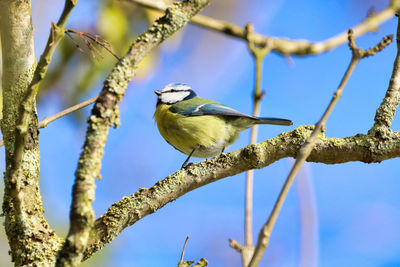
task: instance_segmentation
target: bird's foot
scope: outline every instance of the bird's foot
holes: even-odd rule
[[[190,163],[185,162],[182,166],[181,169],[188,167],[189,167],[195,163],[191,162],[188,162]]]

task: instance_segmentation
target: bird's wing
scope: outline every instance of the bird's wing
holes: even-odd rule
[[[245,117],[254,119],[254,118],[245,114],[239,112],[229,107],[220,104],[214,103],[210,104],[205,104],[197,105],[193,107],[178,111],[176,113],[187,116],[192,116],[213,115],[228,116],[241,117]]]

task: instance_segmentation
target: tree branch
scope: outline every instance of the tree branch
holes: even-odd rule
[[[57,261],[57,265],[69,265],[74,266],[80,263],[88,238],[90,229],[92,228],[94,220],[94,214],[91,204],[93,202],[95,185],[94,181],[95,177],[100,177],[99,173],[106,139],[110,125],[116,127],[119,125],[119,115],[118,104],[124,95],[128,83],[134,75],[138,64],[150,51],[185,25],[193,15],[197,13],[210,2],[206,0],[189,0],[175,3],[173,7],[167,9],[164,16],[160,18],[145,32],[139,36],[131,46],[126,55],[118,62],[109,75],[104,83],[104,86],[92,110],[92,114],[88,121],[89,125],[87,131],[85,143],[79,161],[75,181],[73,188],[73,196],[70,214],[70,227],[67,239]]]
[[[45,76],[50,62],[53,54],[60,40],[64,37],[65,31],[65,26],[69,16],[73,9],[77,5],[78,0],[65,0],[64,8],[60,17],[56,24],[52,23],[52,26],[44,51],[41,56],[37,66],[35,70],[34,76],[28,90],[29,90],[30,94],[27,98],[34,98],[36,95],[38,90],[39,84]]]
[[[78,0],[65,0],[64,8],[57,24],[52,23],[51,31],[50,32],[47,43],[33,74],[33,77],[28,87],[25,95],[20,107],[19,113],[19,117],[17,125],[16,146],[16,150],[14,158],[14,163],[17,167],[21,162],[25,137],[27,136],[29,127],[28,122],[30,114],[34,105],[36,109],[35,100],[41,80],[45,77],[49,63],[57,45],[64,35],[64,28],[68,18],[72,10],[75,6]]]
[[[33,262],[39,265],[48,266],[54,264],[54,256],[60,245],[60,241],[43,216],[43,210],[39,187],[39,165],[38,126],[35,99],[39,84],[45,75],[49,62],[57,44],[64,34],[64,25],[77,0],[66,0],[63,12],[57,24],[53,24],[46,47],[36,67],[33,47],[33,29],[31,23],[31,6],[30,1],[2,1],[1,11],[2,29],[2,47],[4,58],[3,66],[5,66],[3,77],[4,103],[3,111],[4,117],[2,121],[2,131],[6,147],[6,161],[7,171],[5,177],[5,195],[3,205],[3,209],[6,216],[6,225],[7,235],[10,241],[12,259],[18,267]],[[13,71],[18,76],[11,78],[9,70]],[[14,84],[7,84],[10,80]],[[26,66],[21,66],[22,62]]]
[[[319,135],[324,131],[327,119],[333,110],[342,93],[347,82],[359,61],[364,58],[375,54],[375,53],[380,51],[390,44],[393,36],[386,37],[377,45],[367,51],[357,48],[354,38],[351,28],[348,33],[349,46],[352,52],[352,56],[351,61],[341,81],[321,119],[319,120],[310,136],[301,148],[294,164],[281,190],[277,200],[267,221],[261,229],[253,256],[248,267],[256,267],[261,259],[269,243],[270,236],[275,224],[280,211],[292,184],[299,171],[313,149],[316,143],[319,139]]]
[[[97,100],[98,96],[96,96],[70,107],[58,113],[48,117],[46,117],[38,123],[38,128],[46,128],[48,124],[62,117],[81,109],[93,103]]]
[[[189,239],[189,236],[187,236],[185,240],[184,245],[182,251],[180,260],[178,264],[178,267],[182,267],[183,263],[184,265],[183,259],[184,261],[184,256],[187,243]]]
[[[246,174],[245,204],[245,212],[244,235],[244,245],[241,250],[242,266],[248,266],[249,263],[254,252],[252,220],[253,215],[252,213],[253,207],[253,185],[254,171],[249,169]],[[250,39],[247,44],[249,51],[253,58],[255,65],[255,85],[253,95],[253,109],[252,116],[257,117],[260,115],[261,101],[264,95],[261,89],[262,66],[265,56],[269,54],[271,50],[268,46],[264,45],[261,46],[254,44]],[[258,125],[256,125],[251,128],[250,139],[250,144],[255,144],[257,141],[258,129]],[[254,26],[250,23],[245,26],[246,34],[248,36],[254,32]],[[230,245],[235,244],[231,240]],[[238,251],[237,246],[233,247]]]
[[[208,265],[208,261],[204,258],[201,258],[197,263],[193,265],[194,261],[190,260],[186,261],[184,261],[184,255],[187,242],[188,242],[189,237],[188,235],[185,241],[181,255],[181,258],[177,266],[178,267],[190,267],[192,265],[192,266],[193,267],[203,267]]]
[[[242,253],[243,249],[243,245],[242,247],[236,240],[230,239],[229,240],[229,246],[235,250],[239,253]]]
[[[5,216],[5,230],[9,241],[11,258],[16,266],[25,266],[34,263],[39,266],[51,266],[54,262],[55,251],[60,247],[60,241],[48,224],[44,216],[39,184],[40,155],[38,141],[36,102],[32,101],[28,103],[25,124],[27,134],[23,139],[18,141],[20,134],[16,126],[20,118],[20,109],[34,75],[35,68],[34,39],[31,14],[31,1],[2,0],[0,4],[0,28],[3,72],[2,77],[3,115],[1,122],[1,129],[5,144],[6,168],[4,175],[4,183],[3,212]],[[19,158],[15,159],[18,152]]]
[[[58,113],[48,117],[46,117],[39,122],[38,125],[38,129],[45,128],[49,125],[48,124],[62,117],[74,112],[87,106],[95,102],[98,97],[99,96],[96,96],[92,98],[77,104],[66,109]],[[0,140],[0,147],[4,145],[4,144],[3,140]]]
[[[104,215],[97,219],[91,231],[88,246],[84,258],[86,259],[110,242],[123,230],[149,214],[153,213],[168,203],[197,188],[226,177],[235,175],[248,170],[263,168],[283,158],[290,157],[296,157],[300,148],[311,134],[313,126],[302,126],[292,131],[283,133],[276,137],[255,145],[250,145],[242,149],[194,164],[187,168],[180,170],[160,181],[150,188],[143,188],[131,196],[127,196],[112,205]],[[369,163],[382,161],[391,158],[400,157],[400,132],[397,132],[385,140],[374,136],[358,134],[352,137],[342,138],[327,138],[324,134],[320,134],[320,138],[307,160],[311,162],[318,162],[330,164],[358,161]]]
[[[317,55],[328,51],[347,42],[347,32],[344,32],[323,41],[313,43],[305,40],[292,40],[262,35],[257,33],[253,33],[247,38],[245,29],[232,23],[227,22],[202,15],[197,15],[192,18],[191,22],[200,26],[220,32],[246,41],[248,40],[257,45],[268,45],[272,51],[285,56],[290,55],[300,56]],[[375,31],[379,25],[392,18],[400,7],[400,2],[395,0],[390,2],[387,8],[380,12],[367,17],[364,21],[352,28],[354,32],[354,37],[358,37],[366,33]],[[165,1],[160,0],[126,0],[154,10],[163,11],[166,7]]]
[[[397,108],[399,104],[400,98],[400,19],[398,19],[398,24],[396,37],[397,43],[397,52],[396,57],[394,63],[392,74],[386,94],[379,108],[377,109],[374,121],[375,121],[373,126],[370,131],[371,134],[374,134],[378,132],[383,136],[388,131],[387,127],[390,127]],[[388,133],[391,134],[391,132]]]
[[[93,34],[88,32],[84,32],[71,29],[65,29],[65,32],[71,39],[73,42],[73,38],[70,36],[70,32],[71,33],[78,35],[82,40],[85,44],[89,50],[94,55],[98,54],[98,55],[102,54],[100,52],[93,44],[96,44],[106,50],[118,60],[120,60],[119,56],[115,54],[110,43],[108,42],[99,35]],[[78,50],[82,50],[77,43],[75,43]]]

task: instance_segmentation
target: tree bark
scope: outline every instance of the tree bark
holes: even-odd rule
[[[1,122],[1,129],[4,139],[6,154],[6,170],[4,176],[5,187],[3,203],[3,212],[5,216],[5,228],[9,243],[12,260],[16,266],[47,266],[54,262],[54,256],[59,247],[60,243],[53,230],[50,229],[43,215],[43,209],[39,186],[39,180],[40,156],[38,143],[39,139],[39,134],[37,126],[36,101],[32,101],[24,107],[29,113],[28,119],[24,123],[28,132],[22,143],[16,141],[20,128],[16,127],[22,110],[22,102],[25,97],[35,69],[35,63],[32,20],[31,15],[31,2],[27,0],[3,0],[0,4],[0,27],[3,61],[2,87],[3,91],[3,118]],[[15,153],[19,146],[22,152],[20,161],[15,159]]]

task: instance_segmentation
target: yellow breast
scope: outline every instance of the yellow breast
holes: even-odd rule
[[[154,115],[155,120],[160,133],[167,142],[183,153],[189,155],[195,147],[196,149],[193,156],[205,158],[220,154],[222,150],[234,142],[238,136],[238,131],[234,129],[222,119],[217,116],[206,115],[202,116],[185,116],[169,111],[170,105],[159,104]]]

